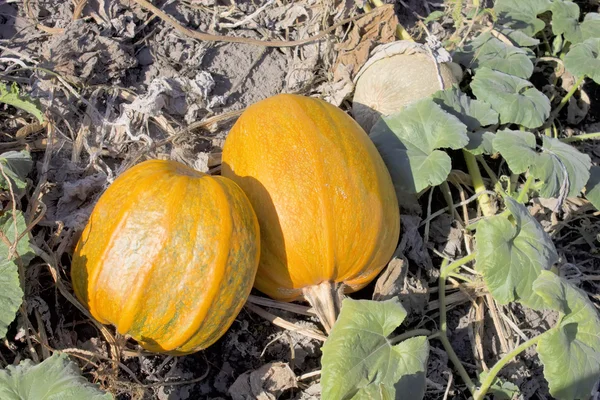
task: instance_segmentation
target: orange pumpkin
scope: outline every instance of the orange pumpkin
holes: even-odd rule
[[[204,174],[174,161],[152,160],[140,163],[121,174],[108,188],[96,205],[78,243],[73,257],[71,274],[74,290],[78,298],[99,322],[114,324],[119,332],[133,337],[147,350],[172,354],[186,354],[208,347],[223,335],[241,310],[252,288],[259,260],[260,242],[258,221],[246,195],[233,181],[223,177]]]
[[[257,215],[261,231],[261,255],[255,285],[258,290],[277,300],[290,301],[303,298],[309,301],[320,315],[325,327],[328,331],[335,320],[330,304],[340,300],[340,291],[348,293],[362,288],[374,279],[391,258],[398,242],[400,225],[399,207],[391,177],[380,155],[368,136],[354,120],[338,108],[322,100],[291,94],[280,94],[261,101],[247,108],[238,119],[226,138],[223,150],[222,175],[234,181],[245,191]]]

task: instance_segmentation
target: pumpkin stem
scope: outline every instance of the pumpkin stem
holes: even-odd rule
[[[315,311],[320,321],[328,334],[329,334],[335,323],[341,309],[341,304],[344,297],[344,285],[330,281],[326,281],[316,285],[309,286],[303,289],[304,298],[308,301]]]

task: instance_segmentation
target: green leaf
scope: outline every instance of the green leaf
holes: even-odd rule
[[[476,73],[471,85],[473,92],[478,99],[491,104],[492,108],[499,113],[501,124],[514,123],[529,128],[535,128],[541,126],[550,114],[550,101],[545,95],[533,87],[532,83],[523,79],[487,68],[480,68]]]
[[[499,24],[514,29],[519,30],[529,36],[533,36],[545,27],[545,22],[536,17],[550,9],[551,3],[549,0],[529,0],[525,1],[519,0],[497,0],[494,6],[494,9],[498,16]]]
[[[514,45],[522,47],[526,47],[535,46],[539,44],[540,40],[532,37],[519,30],[511,29],[507,27],[503,26],[497,26],[496,30],[506,36]]]
[[[20,95],[18,84],[14,83],[11,86],[0,84],[0,102],[4,103],[23,110],[34,116],[40,123],[44,123],[44,116],[38,104],[27,96]]]
[[[505,197],[506,206],[512,215],[514,222],[501,215],[494,216],[479,222],[476,233],[476,249],[478,254],[476,266],[477,270],[482,273],[487,286],[494,298],[501,304],[507,304],[513,301],[517,301],[529,307],[540,310],[543,306],[542,298],[532,290],[532,285],[542,270],[549,270],[558,259],[557,252],[551,239],[539,223],[528,211],[526,207],[509,197]]]
[[[494,394],[494,400],[509,400],[516,399],[520,392],[519,387],[510,382],[501,379],[496,377],[490,387],[488,393]],[[486,370],[480,373],[479,380],[480,382],[484,381],[489,374]]]
[[[6,369],[0,370],[0,397],[4,400],[98,400],[111,400],[113,396],[100,390],[97,386],[90,383],[81,375],[80,370],[76,363],[70,361],[67,355],[63,353],[54,353],[51,357],[36,365],[30,360],[24,360],[17,366],[10,365]]]
[[[596,166],[592,166],[590,170],[590,178],[586,185],[586,191],[585,196],[587,200],[591,202],[596,209],[600,210],[600,167]]]
[[[0,218],[0,231],[4,236],[0,241],[0,338],[5,336],[9,326],[13,321],[18,310],[22,302],[23,292],[19,282],[18,267],[18,262],[25,266],[33,259],[34,255],[33,251],[30,246],[27,235],[17,241],[16,252],[12,252],[3,238],[9,242],[11,248],[17,239],[26,229],[26,224],[22,212],[17,211],[15,219],[11,211],[6,211]]]
[[[395,345],[387,338],[404,320],[407,314],[397,298],[384,301],[354,300],[346,297],[343,301],[340,314],[322,350],[322,373],[321,380],[323,399],[345,399],[360,400],[405,398],[410,399],[422,399],[425,391],[425,375],[429,350],[429,345],[426,337],[422,336],[411,338]]]
[[[4,172],[11,181],[13,189],[24,189],[26,186],[26,176],[32,171],[33,163],[30,153],[22,149],[20,152],[14,151],[7,152],[0,154],[0,163]],[[0,189],[9,190],[9,186],[2,174],[0,174]]]
[[[478,36],[473,40],[466,44],[463,49],[456,52],[455,56],[459,62],[469,68],[477,69],[485,67],[511,75],[526,79],[530,77],[533,71],[533,64],[528,55],[527,52],[518,47],[512,46],[505,43],[486,32]]]
[[[576,2],[557,0],[552,3],[551,9],[553,14],[552,21],[552,30],[555,35],[563,34],[566,40],[574,44],[579,43],[589,38],[596,37],[600,37],[600,15],[596,13],[588,13],[585,17],[583,22],[579,23],[580,9]]]
[[[587,155],[580,152],[574,147],[559,140],[550,137],[544,136],[543,141],[543,152],[537,155],[535,162],[532,166],[531,171],[532,175],[543,183],[540,189],[540,195],[547,198],[560,197],[562,191],[561,187],[568,177],[568,191],[567,196],[578,196],[589,179],[590,175],[591,162],[591,158]]]
[[[24,295],[19,279],[18,268],[15,263],[4,256],[0,257],[0,338],[4,338],[7,334],[8,328],[15,318],[17,312],[22,303],[22,299]]]
[[[451,170],[451,159],[445,152],[436,149],[445,148],[460,149],[467,145],[468,139],[466,126],[455,117],[447,113],[430,98],[425,98],[408,106],[399,113],[381,118],[371,130],[370,135],[379,151],[389,170],[395,185],[401,190],[410,193],[416,193],[429,186],[438,185],[445,181]]]
[[[443,11],[432,11],[422,22],[426,24],[430,22],[436,21],[442,18],[445,14]]]
[[[534,292],[542,298],[547,306],[561,314],[558,325],[543,334],[538,343],[537,350],[540,359],[544,367],[544,375],[549,384],[550,394],[560,400],[588,399],[596,382],[600,377],[600,319],[597,311],[585,293],[550,271],[543,271],[533,285]]]
[[[535,150],[536,146],[536,140],[534,135],[530,132],[520,131],[505,130],[497,132],[493,144],[493,148],[500,153],[507,163],[511,171],[516,174],[521,174],[527,171],[530,166],[534,163],[538,155]]]
[[[586,76],[592,79],[597,83],[600,84],[600,38],[590,38],[581,43],[574,45],[566,55],[564,61],[565,68],[573,75],[577,77]]]
[[[438,91],[431,96],[435,102],[445,111],[459,119],[471,131],[475,131],[484,126],[488,126],[498,123],[498,113],[492,109],[490,105],[482,101],[472,99],[465,94],[461,92],[458,86],[455,85],[445,90]]]
[[[493,143],[495,139],[496,135],[491,132],[483,130],[479,130],[474,132],[468,132],[469,139],[469,143],[464,149],[475,155],[480,155],[484,154],[491,155],[495,153]]]

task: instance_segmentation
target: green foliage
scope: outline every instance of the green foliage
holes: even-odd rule
[[[472,131],[476,131],[484,127],[498,123],[498,113],[493,110],[489,104],[478,100],[472,99],[460,91],[460,89],[455,85],[450,88],[436,92],[432,97],[437,104],[441,106],[443,110],[459,119],[462,123],[466,125],[468,130]]]
[[[596,166],[592,166],[590,170],[590,178],[587,183],[585,188],[586,190],[585,196],[592,204],[595,208],[600,210],[600,167]]]
[[[521,48],[509,45],[496,38],[489,33],[485,33],[480,35],[465,45],[464,48],[456,53],[455,58],[462,64],[468,67],[476,70],[483,67],[515,76],[525,79],[529,78],[533,71],[533,64],[527,52]]]
[[[532,174],[543,183],[539,189],[540,196],[548,198],[559,197],[562,193],[562,188],[563,184],[568,183],[567,196],[575,196],[579,195],[590,177],[591,160],[589,156],[580,152],[572,146],[561,142],[556,139],[544,136],[543,141],[542,153],[538,155],[532,169]]]
[[[541,126],[550,114],[550,101],[546,96],[535,88],[531,82],[514,76],[482,67],[476,73],[471,85],[473,92],[477,98],[490,104],[494,110],[498,112],[501,124],[514,123],[529,128],[535,128]]]
[[[18,84],[14,83],[11,85],[0,84],[0,103],[4,103],[23,110],[32,115],[41,123],[44,122],[44,115],[40,108],[39,104],[25,95],[21,95]]]
[[[447,179],[451,169],[451,159],[441,148],[459,149],[467,145],[469,139],[466,133],[466,126],[455,117],[447,113],[429,97],[410,105],[400,112],[380,119],[372,129],[370,135],[390,171],[394,183],[404,191],[411,193],[416,193],[431,185],[438,185]]]
[[[551,1],[547,0],[530,0],[526,1],[518,0],[496,0],[494,8],[499,17],[499,23],[512,29],[519,30],[529,36],[533,36],[545,27],[544,21],[536,17],[550,9]]]
[[[478,225],[475,237],[476,241],[477,260],[476,268],[483,275],[486,285],[496,300],[503,305],[515,300],[534,309],[541,309],[544,305],[540,296],[532,290],[533,283],[537,278],[542,270],[549,270],[558,259],[557,252],[552,241],[541,225],[528,211],[526,207],[509,197],[505,197],[506,205],[512,216],[512,222],[501,214],[481,221]]]
[[[560,400],[588,399],[593,388],[600,375],[600,318],[594,306],[589,300],[587,294],[549,271],[543,271],[534,283],[533,288],[536,294],[542,298],[546,306],[560,313],[559,322],[556,326],[542,335],[538,343],[537,350],[544,367],[544,375],[549,384],[550,392],[552,396]]]
[[[579,23],[580,11],[579,7],[576,3],[569,1],[556,0],[552,4],[551,9],[553,14],[552,19],[552,30],[555,35],[564,35],[565,39],[573,44],[579,43],[587,39],[595,37],[600,37],[600,14],[594,13],[588,13],[584,18],[583,22]]]
[[[353,300],[346,297],[343,301],[340,314],[322,350],[322,395],[324,399],[345,399],[360,400],[405,398],[416,399],[423,398],[425,387],[425,375],[429,350],[427,338],[422,336],[410,338],[394,345],[388,337],[404,320],[407,314],[397,298],[384,301]]]
[[[18,310],[22,302],[23,292],[19,280],[18,264],[27,266],[34,255],[29,243],[28,236],[23,234],[26,229],[26,224],[22,213],[18,209],[14,217],[12,211],[8,211],[0,216],[0,330],[0,337],[4,337],[7,333],[8,327],[13,321]]]
[[[33,162],[30,154],[24,150],[19,152],[13,151],[7,152],[0,154],[0,165],[4,173],[5,174],[0,174],[0,189],[9,190],[9,185],[4,176],[5,175],[10,179],[13,190],[20,189],[24,189],[26,186],[26,176],[30,173],[33,166]]]
[[[0,398],[6,400],[112,400],[113,396],[100,390],[96,385],[91,384],[81,375],[79,367],[74,362],[70,361],[67,355],[63,353],[56,353],[36,366],[31,360],[25,360],[15,367],[11,365],[0,371]]]
[[[600,84],[600,38],[590,38],[581,43],[574,45],[567,54],[564,60],[565,68],[573,75],[577,77],[587,76],[594,80],[596,83]]]
[[[590,177],[591,160],[589,156],[580,152],[575,148],[556,139],[544,136],[540,154],[536,149],[536,140],[533,133],[517,131],[502,131],[497,133],[493,143],[494,148],[499,152],[506,161],[513,173],[521,174],[529,170],[533,176],[542,183],[538,185],[540,196],[548,198],[565,196],[578,196]]]
[[[511,383],[512,382],[505,381],[499,378],[495,378],[492,385],[489,390],[494,396],[494,400],[511,400],[516,399],[520,392],[519,387]],[[483,381],[487,377],[489,373],[484,370],[480,375],[480,381]]]
[[[535,150],[536,144],[536,138],[532,133],[519,131],[504,130],[497,133],[493,143],[494,149],[498,151],[506,161],[511,171],[516,174],[521,174],[527,171],[534,161],[537,155]]]

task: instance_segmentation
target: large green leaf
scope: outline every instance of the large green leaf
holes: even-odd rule
[[[508,28],[509,27],[499,25],[496,29],[501,33],[507,37],[514,45],[523,47],[536,46],[541,42],[538,39],[530,37],[530,36],[519,30]]]
[[[11,181],[13,190],[18,189],[22,189],[26,187],[26,181],[25,179],[33,167],[33,162],[30,153],[24,150],[19,152],[15,151],[11,151],[0,154],[0,163],[5,174]],[[0,174],[0,188],[6,190],[10,188],[4,177],[4,175]]]
[[[4,236],[4,240],[0,239],[0,338],[5,336],[9,326],[13,321],[18,310],[22,302],[23,292],[19,282],[18,263],[21,263],[26,266],[30,262],[34,255],[29,243],[27,235],[17,241],[17,245],[13,246],[18,237],[25,231],[26,227],[25,221],[22,213],[18,210],[14,219],[11,211],[6,211],[0,218],[0,231]],[[16,251],[9,251],[14,247]],[[9,242],[10,246],[6,243],[5,240]]]
[[[509,197],[505,197],[506,205],[513,218],[513,222],[501,215],[494,216],[479,222],[476,233],[476,249],[478,254],[476,266],[477,270],[482,273],[487,286],[494,298],[501,304],[507,304],[513,301],[517,301],[529,307],[540,310],[544,304],[540,296],[532,291],[532,286],[542,270],[549,270],[558,259],[557,252],[551,239],[539,223],[528,211],[526,207]]]
[[[453,115],[466,125],[468,130],[473,131],[479,130],[482,127],[492,125],[498,123],[498,113],[492,109],[490,105],[482,101],[472,99],[461,91],[455,84],[446,90],[441,90],[433,94],[432,97],[437,104],[441,106],[443,110]]]
[[[40,123],[44,121],[44,116],[38,103],[27,96],[20,94],[18,84],[14,83],[12,85],[0,84],[0,103],[4,103],[23,110],[34,116]]]
[[[459,149],[467,145],[469,139],[466,133],[466,126],[455,117],[446,112],[430,98],[425,98],[408,106],[399,113],[381,118],[370,131],[371,138],[379,151],[389,170],[395,185],[403,191],[411,193],[416,193],[431,185],[438,185],[445,181],[451,170],[451,159],[445,152],[437,149],[444,148]]]
[[[590,178],[591,159],[588,155],[580,152],[572,146],[550,137],[544,136],[543,141],[543,149],[542,153],[537,155],[535,162],[531,169],[532,175],[543,183],[539,190],[541,196],[549,198],[556,197],[560,197],[562,190],[562,186],[568,178],[568,189],[567,196],[578,196]]]
[[[573,75],[577,77],[586,76],[592,79],[597,83],[600,84],[600,38],[590,38],[581,43],[574,45],[566,55],[564,61],[565,68]]]
[[[544,375],[549,384],[550,394],[560,400],[588,399],[596,382],[600,379],[600,319],[597,311],[585,293],[550,271],[543,271],[533,285],[534,292],[543,299],[545,305],[561,314],[558,325],[542,335],[538,343],[537,349],[540,359],[544,366]]]
[[[533,87],[532,82],[484,67],[477,70],[471,85],[473,92],[477,98],[491,104],[492,108],[499,113],[501,124],[514,123],[529,128],[535,128],[541,126],[550,114],[550,101],[545,95]]]
[[[527,171],[530,166],[535,162],[537,155],[535,150],[536,146],[536,140],[534,135],[530,132],[520,131],[505,130],[497,132],[493,144],[494,149],[499,152],[506,161],[511,171],[516,174],[521,174]]]
[[[553,14],[552,19],[552,30],[555,35],[563,34],[566,39],[573,44],[579,43],[589,38],[596,37],[600,37],[600,15],[596,13],[588,13],[585,17],[583,22],[579,23],[580,11],[579,6],[575,3],[571,1],[556,0],[552,4],[551,9]]]
[[[529,36],[533,36],[545,27],[545,23],[541,20],[537,18],[538,15],[550,9],[551,2],[548,0],[497,0],[494,6],[494,9],[498,15],[500,24],[508,27],[512,29],[520,30]]]
[[[587,200],[591,202],[596,209],[600,210],[600,167],[596,166],[592,166],[590,170],[590,178],[586,185],[586,191],[585,196]]]
[[[493,133],[482,129],[474,132],[470,131],[468,133],[469,139],[469,143],[464,149],[475,155],[480,155],[484,154],[491,155],[495,153],[493,144],[496,135]]]
[[[533,64],[525,50],[505,43],[486,32],[478,36],[473,40],[467,43],[461,50],[456,52],[455,56],[458,61],[465,66],[476,70],[482,67],[487,67],[493,70],[501,72],[526,79],[530,77],[533,71]]]
[[[423,398],[425,387],[425,375],[429,350],[429,345],[426,337],[422,336],[411,338],[394,345],[388,337],[405,319],[407,313],[397,298],[384,301],[355,300],[347,298],[343,300],[341,312],[323,348],[321,382],[323,399],[365,400],[405,398],[417,400]]]
[[[9,366],[5,369],[0,371],[0,398],[6,400],[111,400],[113,396],[100,390],[97,386],[90,383],[81,375],[79,367],[74,362],[70,361],[67,355],[63,353],[54,353],[51,357],[36,365],[30,360],[24,360],[17,366]]]

